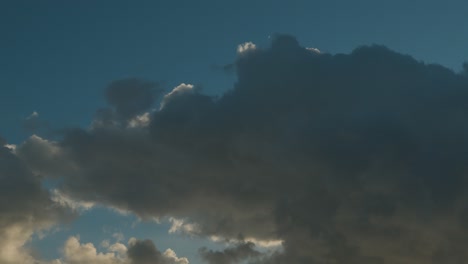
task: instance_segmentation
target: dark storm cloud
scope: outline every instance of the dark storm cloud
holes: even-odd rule
[[[270,257],[259,259],[258,263],[415,263],[447,263],[468,257],[463,249],[467,247],[468,191],[467,181],[468,163],[468,78],[441,66],[419,62],[409,56],[396,53],[382,46],[359,47],[350,54],[321,54],[304,48],[291,36],[277,35],[268,49],[256,48],[252,43],[243,48],[235,64],[238,79],[232,90],[216,100],[183,84],[165,97],[163,107],[152,114],[149,126],[122,127],[113,125],[111,115],[107,125],[94,127],[89,130],[76,129],[67,133],[63,141],[57,144],[71,168],[64,176],[62,191],[77,199],[96,202],[131,211],[144,218],[170,216],[186,220],[175,230],[209,237],[214,236],[235,239],[239,236],[260,240],[284,240],[283,249]],[[147,103],[137,110],[121,110],[128,119],[149,107]],[[118,111],[126,104],[109,101]],[[58,171],[54,167],[63,165],[49,162],[50,172]]]

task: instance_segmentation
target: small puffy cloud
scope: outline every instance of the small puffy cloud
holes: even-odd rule
[[[91,263],[96,264],[122,264],[127,263],[124,255],[120,255],[120,252],[117,250],[110,252],[104,253],[98,252],[94,245],[91,243],[80,243],[80,239],[76,236],[72,236],[67,240],[63,249],[63,253],[64,257],[63,262],[67,264],[87,264]],[[111,247],[115,245],[109,246]]]
[[[26,119],[28,120],[36,118],[39,116],[38,112],[34,111],[33,112],[30,116],[29,115]]]
[[[240,54],[242,54],[249,51],[255,50],[257,48],[255,44],[251,42],[245,42],[245,43],[238,45],[237,49],[237,53]]]
[[[150,114],[151,113],[147,112],[140,115],[138,115],[134,117],[128,121],[128,127],[133,128],[140,127],[146,127],[149,125],[150,121]]]
[[[163,254],[164,258],[167,259],[167,264],[189,264],[189,262],[187,258],[183,257],[178,257],[174,250],[170,249],[166,249]]]
[[[79,236],[71,236],[65,243],[63,250],[63,258],[55,260],[57,263],[70,264],[147,264],[190,264],[186,257],[178,257],[176,253],[171,249],[167,249],[163,253],[159,251],[151,240],[141,240],[134,238],[129,239],[127,246],[119,242],[112,244],[111,245],[107,239],[100,244],[105,248],[107,252],[98,252],[93,243],[81,243]]]
[[[113,244],[108,246],[108,250],[111,252],[115,252],[120,255],[123,256],[125,253],[126,255],[127,248],[124,244],[117,242]]]
[[[6,145],[2,145],[5,147],[11,150],[11,151],[15,151],[17,146],[14,144],[4,144]]]
[[[172,217],[168,219],[172,224],[169,230],[167,231],[170,233],[181,233],[191,235],[195,235],[200,233],[201,231],[199,226],[195,223],[190,223],[183,219],[179,219]]]

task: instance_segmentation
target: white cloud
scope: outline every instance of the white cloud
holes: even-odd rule
[[[253,238],[245,238],[244,241],[253,243],[257,246],[259,247],[268,248],[281,247],[283,243],[283,241],[281,240],[265,240]]]
[[[259,247],[266,248],[274,248],[281,247],[283,243],[283,241],[282,240],[278,240],[270,239],[272,240],[259,239],[251,237],[248,237],[241,240],[237,239],[231,239],[219,236],[214,235],[209,237],[210,240],[214,242],[223,242],[229,244],[238,244],[242,242],[250,242],[254,244]]]
[[[322,52],[317,48],[309,47],[305,49],[315,53],[319,54]]]
[[[92,209],[95,205],[95,203],[91,202],[81,201],[75,200],[68,196],[62,192],[54,188],[51,192],[51,199],[55,202],[59,204],[64,207],[69,208],[75,211],[81,211],[88,210]]]
[[[101,242],[101,246],[105,248],[107,252],[98,252],[93,243],[80,243],[80,236],[71,236],[65,243],[63,250],[63,258],[54,260],[51,264],[132,264],[139,264],[138,259],[134,259],[130,256],[129,251],[133,247],[147,246],[148,244],[141,243],[142,241],[135,238],[130,238],[127,244],[127,246],[121,243],[117,242],[111,245],[108,239]],[[189,264],[188,258],[182,257],[178,257],[174,250],[168,249],[162,253],[157,250],[153,245],[156,255],[159,255],[159,258],[153,259],[155,263],[170,264]],[[117,238],[119,239],[123,237],[123,235],[118,233]],[[144,253],[147,248],[141,248],[144,255]]]
[[[150,113],[148,112],[145,113],[141,115],[138,115],[128,121],[128,127],[132,128],[141,127],[146,127],[149,125],[150,121]]]
[[[0,241],[0,263],[5,264],[15,264],[19,262],[27,264],[34,263],[34,260],[29,254],[23,247],[25,243],[29,240],[33,233],[33,229],[32,226],[18,224],[10,226],[0,231],[0,236],[2,241]]]
[[[172,234],[173,233],[182,233],[190,235],[195,235],[200,233],[200,229],[198,225],[195,223],[188,223],[183,219],[179,219],[172,217],[168,219],[172,224],[168,232]]]
[[[108,250],[112,252],[104,253],[98,252],[94,245],[91,243],[80,243],[79,236],[71,236],[66,242],[63,250],[64,258],[61,262],[68,264],[113,264],[128,263],[124,255],[122,255],[121,244],[117,246],[112,245],[108,248],[114,247],[114,250]],[[125,249],[124,253],[126,252],[126,248],[124,245]],[[115,249],[119,248],[119,250]]]
[[[127,248],[124,244],[117,242],[108,247],[108,250],[111,252],[115,252],[120,255],[122,256],[126,254]]]
[[[169,248],[163,254],[164,257],[168,260],[167,262],[174,264],[189,264],[189,262],[187,258],[183,257],[179,258],[173,250]]]
[[[254,43],[250,42],[245,42],[245,43],[238,45],[237,49],[237,53],[240,54],[241,54],[248,51],[254,50],[256,49],[256,45]]]
[[[31,241],[33,235],[41,236],[40,231],[44,232],[53,227],[55,223],[52,221],[39,221],[35,222],[33,218],[28,221],[19,223],[7,226],[8,227],[0,226],[0,264],[40,264],[45,263],[35,258],[30,250],[25,247],[26,244]]]
[[[16,147],[16,145],[14,144],[6,144],[3,146],[13,151],[15,151]]]

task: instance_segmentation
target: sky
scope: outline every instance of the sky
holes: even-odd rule
[[[257,0],[243,1],[95,1],[0,1],[0,157],[0,263],[51,264],[209,264],[346,263],[350,264],[465,263],[468,226],[468,147],[467,132],[468,68],[462,66],[468,59],[468,39],[466,32],[468,5],[465,1],[341,1]]]

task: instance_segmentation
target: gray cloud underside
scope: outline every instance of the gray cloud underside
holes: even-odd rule
[[[97,202],[133,212],[143,218],[163,216],[186,217],[197,224],[197,234],[230,238],[241,236],[265,240],[280,239],[284,241],[284,250],[257,260],[262,263],[345,263],[350,264],[393,263],[461,263],[468,259],[465,249],[468,245],[467,169],[468,147],[467,140],[468,80],[465,74],[457,74],[441,66],[425,64],[381,46],[359,47],[350,54],[322,54],[305,49],[292,37],[278,35],[268,49],[257,48],[240,53],[235,65],[238,78],[233,89],[217,100],[198,92],[179,92],[152,115],[149,126],[129,127],[117,122],[103,122],[89,130],[79,129],[69,130],[57,145],[67,162],[39,168],[42,173],[65,178],[60,190],[76,199]],[[124,115],[140,113],[143,108],[119,108],[133,105],[132,96],[123,96],[131,101],[110,102]],[[34,155],[27,155],[24,150],[39,147],[37,140],[31,139],[18,148],[18,153],[34,165]]]

